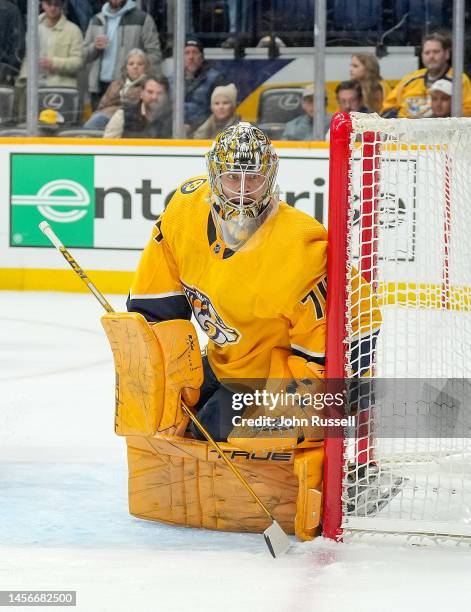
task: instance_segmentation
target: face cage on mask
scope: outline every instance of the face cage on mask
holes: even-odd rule
[[[277,172],[277,160],[268,164],[266,172],[259,172],[259,165],[224,164],[208,158],[208,171],[213,198],[212,203],[212,215],[221,236],[227,246],[235,251],[245,248],[246,244],[259,229],[278,209],[278,190],[274,190],[274,183]],[[242,174],[240,191],[235,192],[237,202],[223,193],[222,176],[232,173]],[[246,174],[255,174],[265,177],[266,183],[262,195],[256,199],[250,197],[251,193],[258,192],[260,186],[252,191],[245,192],[245,178]],[[222,166],[226,169],[222,172],[214,169]],[[253,201],[247,203],[248,199]]]
[[[217,212],[213,204],[211,208],[211,213],[220,236],[226,245],[233,251],[240,251],[244,249],[257,247],[260,241],[254,240],[256,236],[260,236],[259,230],[263,232],[262,226],[277,212],[279,205],[279,199],[276,192],[269,200],[262,212],[256,218],[250,218],[241,214],[234,216],[225,221]]]
[[[256,218],[264,211],[273,195],[273,188],[276,175],[277,164],[269,163],[265,171],[261,173],[259,165],[249,164],[227,164],[211,160],[208,165],[210,184],[215,201],[218,208],[217,212],[225,221],[240,215],[249,218]],[[234,190],[227,182],[223,187],[223,176],[240,175],[240,184],[234,183]],[[253,188],[249,187],[250,180],[247,179],[248,175],[256,175],[264,178],[265,182]],[[219,170],[218,166],[225,167],[225,170]],[[261,191],[258,197],[253,196]]]

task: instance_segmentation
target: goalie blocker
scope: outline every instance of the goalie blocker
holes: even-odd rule
[[[112,347],[116,372],[116,394],[115,433],[127,437],[129,476],[129,506],[131,514],[141,518],[186,526],[231,531],[263,532],[266,528],[266,520],[249,496],[242,491],[235,477],[208,443],[184,436],[188,421],[181,408],[182,393],[187,404],[194,406],[199,400],[199,389],[203,381],[202,361],[197,335],[192,323],[186,320],[172,320],[150,324],[139,313],[112,313],[102,316],[102,323]],[[238,467],[263,502],[269,504],[277,521],[287,533],[295,533],[302,541],[316,536],[320,523],[323,443],[320,439],[300,448],[280,448],[279,441],[272,440],[276,449],[261,448],[254,439],[254,448],[249,448],[250,440],[244,440],[243,448],[233,443],[219,443],[221,449]]]

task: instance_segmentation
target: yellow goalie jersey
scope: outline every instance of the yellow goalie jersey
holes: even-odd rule
[[[133,281],[128,301],[128,309],[142,313],[150,322],[179,318],[190,318],[192,312],[209,339],[207,352],[210,365],[218,378],[268,378],[272,348],[276,347],[322,363],[325,357],[326,231],[315,219],[281,202],[277,213],[268,219],[241,251],[233,252],[218,238],[211,213],[207,177],[197,177],[182,184],[155,225],[150,242],[144,251]]]
[[[268,378],[273,349],[279,349],[288,356],[293,354],[322,365],[325,360],[325,340],[326,260],[327,236],[325,228],[312,217],[281,202],[278,211],[263,224],[241,251],[231,251],[218,237],[211,213],[207,177],[196,177],[182,184],[153,228],[152,237],[144,251],[133,281],[128,301],[128,310],[139,312],[149,321],[176,319],[190,319],[192,313],[209,339],[207,352],[210,365],[218,379],[249,378]],[[361,338],[368,331],[362,323]],[[369,324],[370,332],[378,326]]]

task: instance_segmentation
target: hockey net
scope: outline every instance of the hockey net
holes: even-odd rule
[[[341,437],[326,440],[324,499],[324,535],[335,538],[359,533],[406,534],[410,537],[470,541],[471,535],[471,271],[471,179],[471,119],[383,119],[375,115],[355,113],[334,116],[331,132],[328,296],[327,377],[355,381],[355,396],[350,395],[349,409],[356,415],[356,424]],[[361,311],[366,319],[373,311],[376,299],[383,319],[376,334],[355,319]],[[359,297],[355,282],[357,275],[370,284],[371,296]]]

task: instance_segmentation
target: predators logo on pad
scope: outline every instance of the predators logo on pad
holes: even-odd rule
[[[185,182],[181,187],[181,192],[184,194],[188,194],[192,193],[197,190],[200,186],[206,182],[206,179],[202,178],[198,179]]]
[[[227,326],[223,320],[218,314],[213,306],[209,297],[195,287],[191,287],[181,283],[188,301],[199,324],[203,330],[213,342],[221,346],[228,344],[235,344],[239,342],[241,335],[237,330]]]

